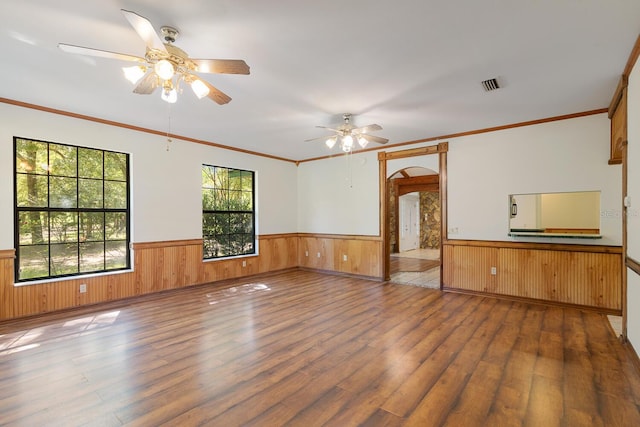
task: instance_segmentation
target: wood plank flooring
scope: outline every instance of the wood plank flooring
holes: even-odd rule
[[[435,260],[412,258],[407,258],[394,256],[390,256],[390,275],[399,272],[423,272],[436,267],[440,266],[440,260]]]
[[[592,312],[534,305],[302,271],[292,271],[242,281],[184,289],[133,301],[0,324],[0,425],[21,426],[131,425],[292,426],[640,426],[640,376],[603,315]]]

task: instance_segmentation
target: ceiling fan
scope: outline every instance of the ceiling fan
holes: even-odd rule
[[[141,94],[150,94],[159,86],[162,90],[161,95],[162,99],[170,103],[176,102],[178,92],[181,88],[182,83],[187,84],[191,87],[197,97],[202,98],[206,96],[220,105],[228,103],[232,99],[205,80],[198,77],[196,73],[249,74],[249,66],[242,60],[216,59],[193,59],[185,52],[173,44],[180,33],[174,27],[164,26],[160,28],[161,39],[149,20],[133,12],[122,9],[122,13],[146,44],[146,54],[142,57],[61,43],[57,47],[66,52],[127,61],[137,63],[132,66],[122,68],[128,80],[137,85],[134,89],[134,93]]]
[[[352,151],[354,145],[354,141],[357,141],[361,148],[365,148],[369,142],[373,142],[383,144],[388,143],[388,139],[368,134],[371,132],[383,129],[379,124],[372,124],[362,127],[355,127],[350,123],[352,114],[346,113],[343,116],[344,123],[336,128],[332,128],[323,126],[315,126],[319,128],[329,129],[337,134],[332,136],[307,139],[306,142],[324,139],[327,146],[331,149],[339,139],[342,150],[347,153]]]

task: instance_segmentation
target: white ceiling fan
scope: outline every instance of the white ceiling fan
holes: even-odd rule
[[[61,43],[58,44],[59,48],[66,52],[105,58],[122,60],[137,63],[131,67],[122,67],[126,78],[136,85],[134,92],[138,94],[150,94],[159,86],[162,90],[161,95],[162,99],[170,103],[176,102],[178,93],[183,83],[190,86],[198,98],[207,97],[221,105],[229,102],[231,98],[205,80],[198,77],[196,73],[250,74],[249,67],[243,60],[217,59],[191,59],[186,52],[173,45],[179,34],[178,30],[172,27],[166,26],[161,27],[162,40],[149,20],[133,12],[122,9],[122,13],[146,44],[146,54],[142,57]]]
[[[327,137],[322,137],[309,139],[305,140],[306,142],[324,139],[327,146],[331,149],[339,139],[342,150],[347,153],[352,151],[355,140],[364,149],[369,142],[384,144],[388,142],[388,139],[369,134],[370,132],[382,130],[381,126],[377,124],[372,124],[365,126],[356,128],[350,123],[352,114],[346,113],[343,116],[344,123],[336,128],[332,128],[324,126],[315,126],[319,128],[329,129],[337,134]]]

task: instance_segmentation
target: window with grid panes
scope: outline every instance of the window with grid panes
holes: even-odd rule
[[[202,165],[202,197],[203,215],[202,219],[203,239],[203,258],[208,259],[255,254],[255,214],[254,191],[254,172],[244,170],[208,165]]]
[[[17,282],[119,270],[130,268],[129,243],[129,154],[103,150],[15,137],[14,141],[15,211],[15,245],[16,251],[15,276]]]

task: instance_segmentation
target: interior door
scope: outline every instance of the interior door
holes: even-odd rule
[[[399,197],[399,227],[400,231],[399,244],[399,251],[403,252],[420,248],[419,247],[420,230],[419,211],[419,197],[415,192]]]

